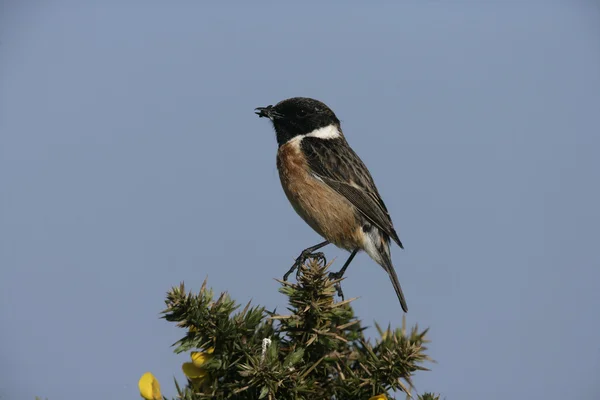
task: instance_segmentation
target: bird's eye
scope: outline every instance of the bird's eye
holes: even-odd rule
[[[297,116],[303,118],[301,117],[305,117],[307,115],[307,111],[304,109],[298,109],[296,113]]]

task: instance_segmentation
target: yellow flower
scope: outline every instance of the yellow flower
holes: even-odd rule
[[[194,366],[198,367],[198,368],[202,367],[205,363],[209,361],[214,357],[212,354],[214,352],[214,348],[210,348],[203,352],[191,352],[191,358]]]
[[[371,400],[387,400],[387,398],[385,394],[381,394],[374,396],[368,399]]]
[[[198,367],[191,362],[187,362],[182,365],[182,369],[187,378],[191,380],[194,385],[200,385],[208,376],[208,371],[202,368]]]
[[[182,365],[182,369],[187,378],[195,385],[193,386],[199,387],[207,383],[206,381],[209,375],[208,371],[204,368],[202,368],[204,364],[211,360],[214,356],[211,354],[215,351],[213,347],[207,349],[203,352],[191,352],[191,358],[192,362],[187,362]]]
[[[198,367],[193,364],[195,363],[189,362],[185,362],[187,363],[183,363],[182,368],[183,371],[186,376],[187,377],[191,379],[196,379],[200,378],[201,379],[205,378],[208,374],[208,372],[204,369]]]
[[[139,390],[142,397],[147,400],[158,400],[162,399],[160,389],[160,385],[158,381],[151,372],[147,372],[143,374],[138,383]]]

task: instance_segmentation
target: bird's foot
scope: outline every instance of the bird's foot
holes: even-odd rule
[[[343,276],[343,271],[338,271],[340,272],[330,272],[328,276],[330,280],[334,281],[337,280],[341,279]],[[338,296],[343,300],[344,300],[344,296],[341,285],[341,282],[334,283],[334,287],[336,291]]]
[[[325,256],[323,252],[310,252],[310,249],[306,249],[301,253],[299,257],[297,257],[294,263],[290,269],[286,273],[283,278],[283,281],[287,281],[290,274],[296,270],[296,277],[299,274],[301,266],[305,263],[307,259],[312,259],[323,262],[323,265],[326,265],[326,260]]]

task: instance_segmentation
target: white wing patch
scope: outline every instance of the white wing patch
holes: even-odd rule
[[[324,183],[323,179],[317,175],[313,173],[310,174],[310,175],[317,180],[323,183]]]

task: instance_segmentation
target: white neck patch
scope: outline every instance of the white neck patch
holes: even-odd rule
[[[304,135],[300,135],[296,136],[287,142],[288,143],[293,146],[298,147],[302,139],[306,137],[314,137],[322,139],[334,139],[342,137],[342,135],[337,126],[333,124],[324,127],[316,129],[309,133]]]
[[[337,126],[333,124],[317,129],[303,136],[310,137],[314,137],[324,139],[333,139],[341,137],[341,134]]]

